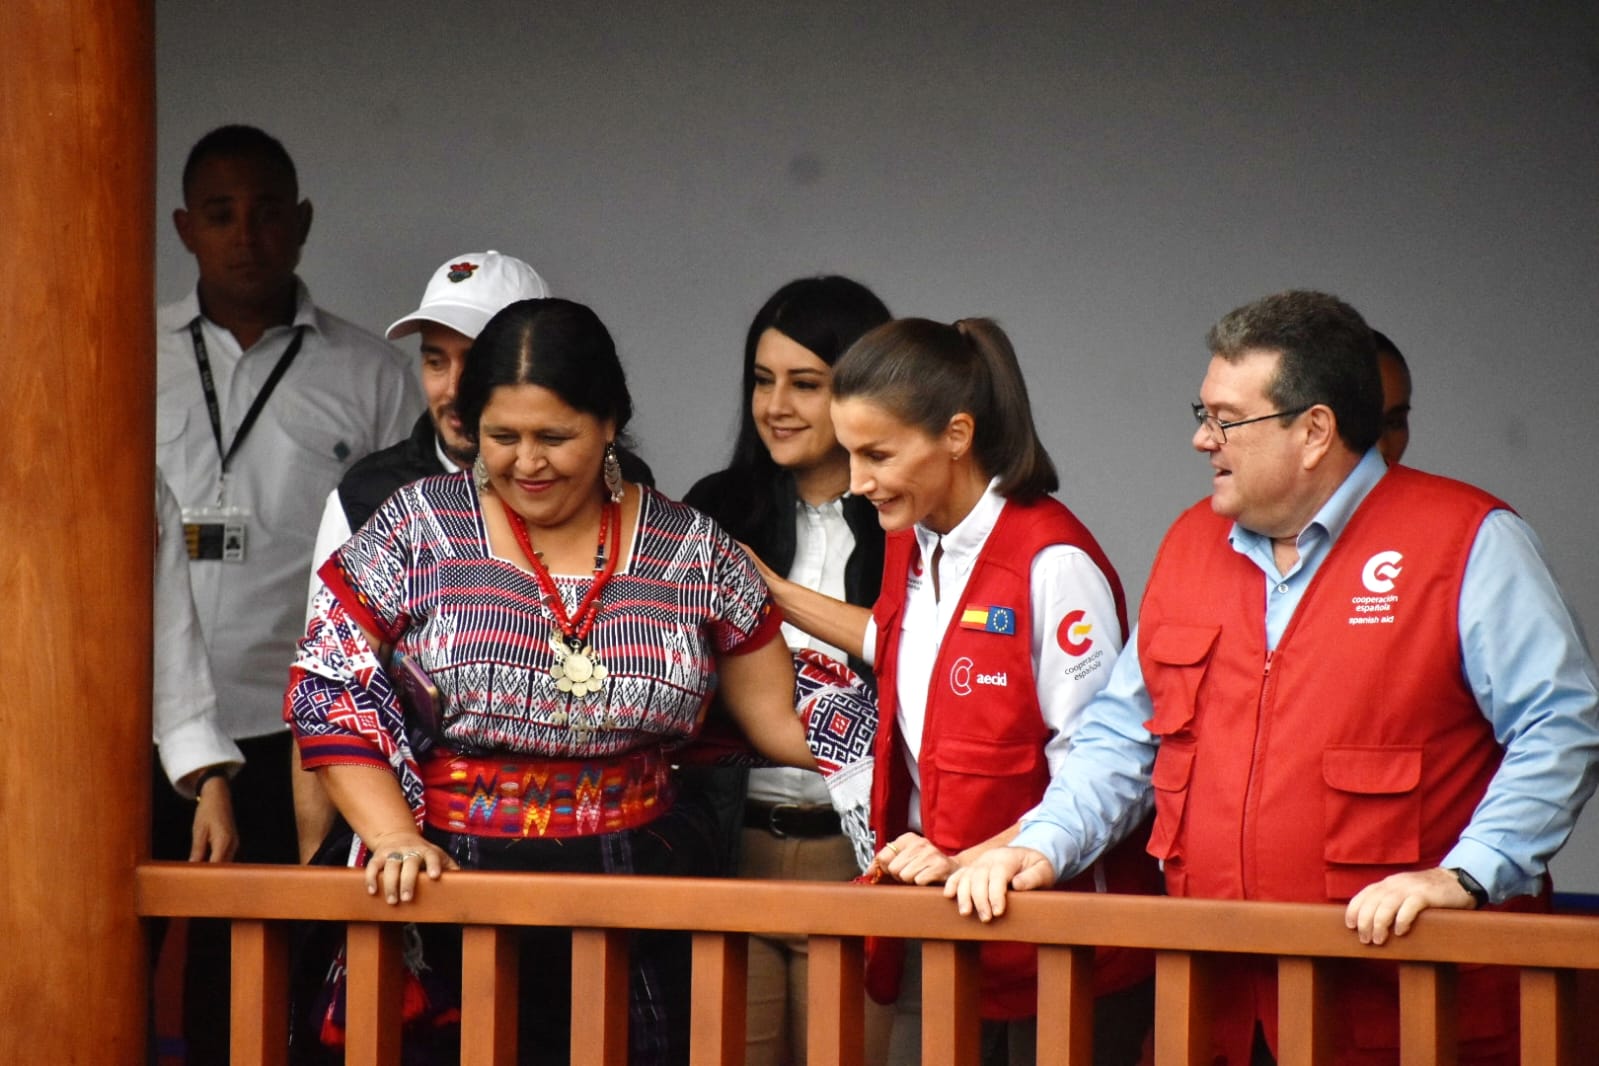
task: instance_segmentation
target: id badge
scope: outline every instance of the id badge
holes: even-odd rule
[[[249,511],[234,507],[213,507],[209,508],[185,508],[182,514],[186,547],[190,560],[218,560],[228,562],[242,562],[246,560]]]

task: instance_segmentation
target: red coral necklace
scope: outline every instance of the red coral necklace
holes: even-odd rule
[[[531,545],[526,522],[502,497],[500,501],[514,535],[530,566],[555,622],[549,639],[557,660],[550,670],[559,690],[581,697],[600,690],[607,675],[607,669],[599,660],[589,640],[600,606],[600,594],[615,572],[620,544],[620,505],[607,499],[602,512],[592,586],[573,613],[569,613],[549,571]]]

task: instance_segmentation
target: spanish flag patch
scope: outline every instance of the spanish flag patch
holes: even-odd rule
[[[1001,606],[969,606],[963,609],[959,623],[961,628],[1007,635],[1015,635],[1015,613],[1012,608]]]

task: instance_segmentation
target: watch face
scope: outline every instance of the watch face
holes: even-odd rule
[[[1472,897],[1477,908],[1485,906],[1489,901],[1488,894],[1480,883],[1462,868],[1454,868],[1449,871],[1454,874],[1461,887]]]

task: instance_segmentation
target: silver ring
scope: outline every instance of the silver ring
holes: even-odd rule
[[[404,854],[398,851],[394,851],[387,854],[386,861],[391,862],[403,862],[405,858]]]
[[[406,851],[403,855],[402,860],[408,858],[419,858],[423,857],[423,853],[421,850],[414,849]]]

